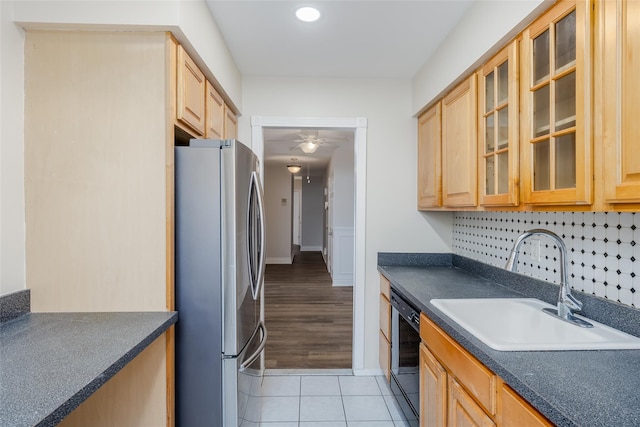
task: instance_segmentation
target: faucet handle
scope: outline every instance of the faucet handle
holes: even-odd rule
[[[570,293],[564,295],[561,302],[563,304],[570,310],[573,312],[576,311],[580,311],[582,308],[583,304],[578,300]]]

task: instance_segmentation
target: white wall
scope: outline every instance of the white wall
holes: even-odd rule
[[[417,178],[417,125],[411,110],[411,80],[321,79],[246,77],[243,82],[243,115],[240,119],[240,137],[249,140],[249,120],[252,115],[275,117],[364,117],[368,118],[366,201],[366,282],[362,284],[365,288],[365,354],[364,369],[379,369],[378,356],[378,324],[379,280],[376,267],[378,251],[425,252],[451,252],[452,215],[448,213],[421,214],[416,210]]]
[[[301,251],[321,251],[323,244],[324,220],[324,177],[318,176],[311,176],[308,183],[306,177],[302,177],[302,236]]]
[[[95,29],[172,31],[181,42],[195,48],[200,55],[195,58],[200,66],[207,65],[234,104],[241,109],[242,96],[241,91],[242,78],[203,0],[167,0],[131,1],[104,0],[98,1],[61,1],[1,0],[0,5],[0,240],[0,295],[26,288],[25,272],[24,155],[24,32],[13,21],[30,28],[76,28]]]
[[[524,27],[528,23],[544,9],[549,7],[553,2],[548,0],[477,0],[452,30],[444,41],[414,77],[413,84],[412,113],[417,113],[468,70],[473,70],[489,57],[490,52],[494,46],[498,47],[518,34]]]
[[[24,194],[24,116],[24,75],[23,71],[24,53],[24,33],[11,21],[12,13],[12,2],[0,1],[0,296],[25,288],[25,235]]]
[[[266,163],[264,174],[264,194],[266,225],[266,260],[268,264],[289,264],[292,262],[291,253],[292,232],[291,228],[292,214],[292,175],[284,166],[275,164]],[[282,204],[282,199],[286,200],[286,205]]]
[[[192,52],[197,52],[193,59],[202,67],[206,66],[235,105],[241,110],[241,89],[242,79],[239,71],[208,9],[204,0],[139,0],[135,1],[105,0],[80,1],[74,0],[57,0],[41,1],[24,0],[15,2],[14,20],[29,28],[84,28],[92,30],[97,29],[171,31],[181,43],[193,48]]]

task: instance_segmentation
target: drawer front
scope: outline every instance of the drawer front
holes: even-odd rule
[[[501,407],[500,413],[501,425],[505,427],[549,427],[553,425],[533,407],[508,386],[502,382],[500,395]]]
[[[420,329],[421,338],[427,346],[449,372],[453,374],[459,382],[479,404],[483,406],[484,410],[491,415],[496,415],[496,397],[497,393],[496,382],[496,376],[423,314],[421,314]]]
[[[380,292],[381,294],[386,296],[387,300],[390,300],[390,282],[382,275],[380,275]]]
[[[391,333],[390,329],[391,309],[390,301],[385,296],[381,294],[380,296],[379,311],[379,315],[380,319],[379,323],[381,332],[384,334],[388,341],[390,341]]]
[[[390,343],[381,331],[379,333],[379,357],[380,365],[388,383],[390,380],[390,354],[391,348]]]

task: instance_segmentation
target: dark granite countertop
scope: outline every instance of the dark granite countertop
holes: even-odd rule
[[[0,325],[0,426],[52,426],[57,424],[152,342],[177,321],[177,312],[115,312],[111,313],[28,313]]]
[[[408,254],[404,264],[402,254],[379,253],[378,258],[378,270],[391,281],[391,286],[405,297],[554,423],[559,426],[640,426],[640,350],[572,351],[529,351],[507,352],[493,350],[462,328],[428,302],[434,298],[533,297],[555,305],[559,286],[530,278],[455,255],[447,254]],[[574,295],[585,304],[582,315],[640,337],[640,310],[573,290]]]

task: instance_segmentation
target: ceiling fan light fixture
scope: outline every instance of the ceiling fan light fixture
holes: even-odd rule
[[[300,144],[300,147],[303,152],[307,154],[311,154],[315,152],[317,149],[319,145],[316,143],[312,141],[308,141]]]
[[[287,168],[290,173],[295,174],[299,172],[302,168],[301,164],[293,163],[291,164],[287,164]]]
[[[304,22],[314,22],[320,18],[320,12],[316,9],[312,7],[301,7],[296,10],[295,14],[298,19]]]

